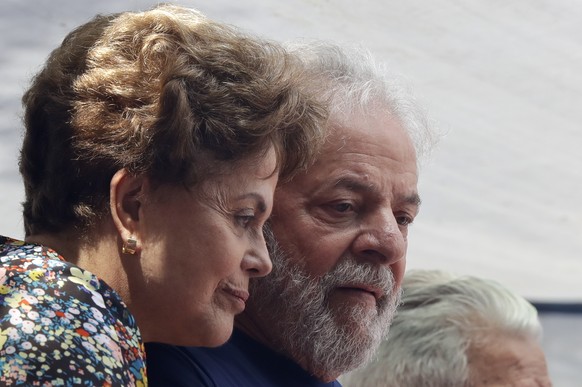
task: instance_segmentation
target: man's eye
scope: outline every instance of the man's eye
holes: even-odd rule
[[[412,217],[408,216],[397,216],[396,219],[398,225],[403,226],[407,226],[413,223],[414,219]]]
[[[354,210],[353,209],[353,207],[351,203],[347,202],[342,202],[338,203],[335,203],[330,206],[336,211],[342,213],[343,213]]]

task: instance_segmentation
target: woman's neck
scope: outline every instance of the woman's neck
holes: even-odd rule
[[[37,244],[50,248],[55,251],[67,261],[77,265],[80,255],[80,246],[82,237],[66,232],[62,232],[58,233],[42,233],[30,235],[25,238],[25,242]]]
[[[64,258],[68,262],[73,264],[96,275],[100,279],[104,281],[111,287],[118,292],[126,304],[130,303],[130,299],[127,287],[127,275],[121,262],[119,250],[117,242],[117,234],[112,230],[93,230],[90,237],[86,237],[76,232],[44,233],[30,235],[25,238],[25,242],[39,244],[51,248]]]

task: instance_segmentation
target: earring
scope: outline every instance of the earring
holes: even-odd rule
[[[122,253],[124,254],[128,254],[132,255],[136,253],[137,247],[137,240],[132,236],[131,235],[123,245],[122,248]]]

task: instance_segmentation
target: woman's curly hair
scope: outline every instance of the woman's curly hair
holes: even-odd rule
[[[25,185],[24,219],[26,235],[42,232],[58,232],[73,227],[82,231],[108,212],[109,184],[116,171],[125,168],[134,175],[144,174],[158,184],[182,184],[190,188],[215,171],[215,165],[229,166],[263,156],[274,144],[281,178],[288,177],[311,162],[322,140],[326,108],[304,88],[306,76],[298,61],[278,44],[247,35],[230,26],[211,21],[196,11],[172,5],[162,5],[145,12],[98,16],[71,32],[51,55],[23,98],[26,131],[20,158],[20,169]]]

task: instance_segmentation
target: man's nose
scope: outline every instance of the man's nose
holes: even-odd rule
[[[392,265],[405,257],[406,249],[406,240],[399,227],[395,217],[391,210],[379,211],[369,215],[362,224],[361,230],[352,245],[353,252],[358,259],[364,260],[373,263],[388,265]]]

